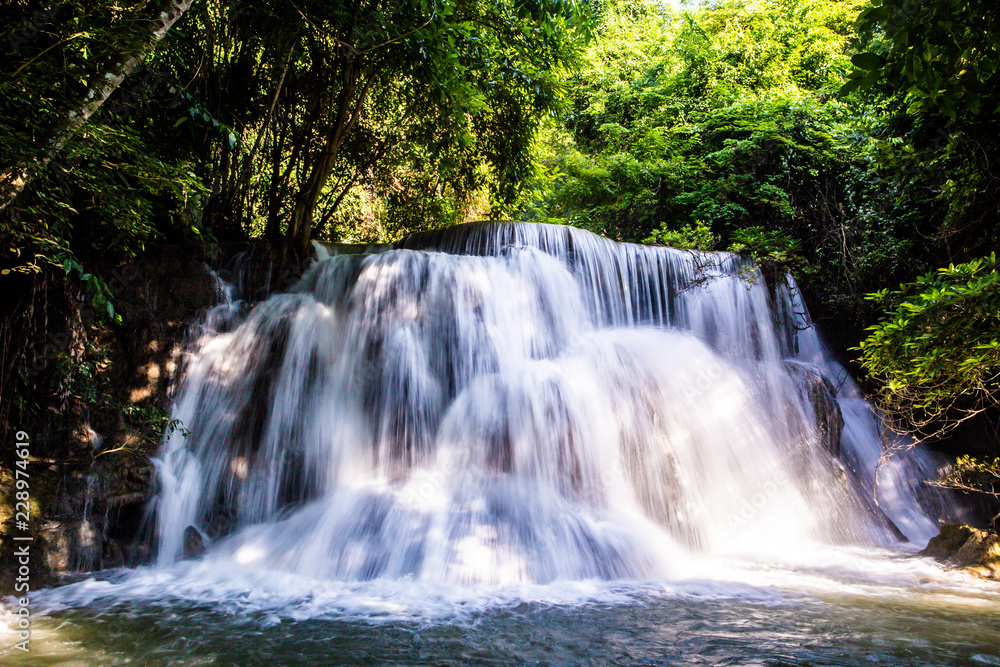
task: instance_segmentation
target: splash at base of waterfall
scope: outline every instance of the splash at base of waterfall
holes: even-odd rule
[[[559,226],[493,223],[408,238],[397,248],[366,255],[334,255],[317,262],[291,293],[274,296],[242,318],[214,317],[192,353],[172,415],[184,426],[166,440],[158,465],[160,491],[155,504],[159,567],[170,567],[183,555],[185,535],[195,530],[210,546],[202,562],[344,586],[371,580],[474,586],[529,586],[558,582],[645,580],[683,577],[711,559],[783,563],[816,561],[833,546],[885,547],[906,540],[920,543],[936,533],[934,513],[948,507],[922,490],[921,481],[934,473],[933,462],[918,449],[892,459],[879,474],[879,503],[873,502],[875,467],[882,453],[878,421],[845,372],[824,350],[792,281],[769,287],[755,267],[733,256],[616,244],[586,232]]]

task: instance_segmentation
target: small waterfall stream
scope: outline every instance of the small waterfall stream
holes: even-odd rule
[[[155,505],[158,564],[165,567],[181,558],[189,526],[211,539],[205,559],[339,582],[402,578],[463,585],[668,578],[693,559],[709,556],[768,559],[821,545],[890,545],[904,539],[921,545],[937,532],[934,512],[918,489],[935,465],[920,449],[895,457],[880,472],[876,504],[874,474],[882,450],[876,418],[847,374],[824,349],[792,280],[769,288],[755,266],[735,256],[619,244],[571,227],[517,223],[485,223],[412,236],[393,248],[362,255],[325,254],[290,292],[273,296],[235,323],[229,315],[206,329],[193,352],[172,414],[184,426],[167,437],[158,464],[160,492]]]

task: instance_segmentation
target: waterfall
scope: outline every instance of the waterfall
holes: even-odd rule
[[[933,462],[918,449],[897,456],[874,477],[882,449],[877,417],[817,335],[793,280],[769,287],[755,265],[734,255],[619,244],[575,228],[521,223],[485,223],[420,234],[364,254],[341,254],[331,246],[291,291],[273,296],[234,321],[232,304],[217,328],[209,321],[191,353],[172,413],[182,426],[167,436],[157,462],[159,493],[155,504],[158,563],[167,565],[181,558],[190,526],[210,539],[208,558],[322,578],[351,581],[402,577],[459,584],[541,582],[569,579],[637,579],[670,576],[678,562],[707,555],[767,558],[813,544],[891,545],[901,538],[920,543],[937,532],[931,510],[921,506],[920,481],[933,473]]]

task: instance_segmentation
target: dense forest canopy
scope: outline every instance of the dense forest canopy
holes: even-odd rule
[[[15,296],[4,310],[3,420],[39,412],[83,368],[94,363],[82,342],[41,373],[27,371],[29,354],[51,325],[91,302],[107,315],[78,330],[81,341],[116,323],[107,267],[173,242],[210,252],[221,242],[264,243],[276,267],[307,260],[310,241],[386,242],[411,232],[494,216],[576,225],[619,240],[750,254],[772,275],[792,270],[838,348],[860,359],[872,389],[899,428],[937,437],[968,418],[995,420],[1000,369],[997,265],[1000,8],[987,0],[721,0],[677,6],[646,0],[253,0],[237,3],[182,0],[132,3],[14,0],[0,9],[0,216],[4,289]]]

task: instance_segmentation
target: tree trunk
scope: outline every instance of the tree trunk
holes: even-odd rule
[[[300,189],[295,199],[295,206],[287,228],[281,262],[287,266],[300,263],[308,257],[316,205],[333,171],[340,148],[359,117],[364,100],[376,77],[375,72],[369,74],[363,86],[358,91],[358,78],[361,68],[349,59],[344,63],[343,86],[338,101],[336,118],[327,135],[324,146],[305,183]]]
[[[92,447],[87,405],[82,397],[70,391],[71,387],[67,387],[62,408],[67,420],[68,443],[70,447],[69,456],[86,460],[91,456]],[[66,286],[66,296],[68,303],[68,320],[66,353],[72,363],[74,369],[79,368],[85,360],[87,332],[83,320],[81,310],[83,296],[68,278],[64,278]],[[79,391],[79,387],[74,388]]]
[[[166,0],[159,11],[146,37],[132,53],[124,54],[121,60],[105,68],[82,102],[68,112],[64,120],[48,139],[45,153],[35,164],[17,169],[2,185],[3,200],[0,204],[0,211],[10,205],[31,181],[35,173],[48,167],[68,141],[79,131],[118,88],[126,77],[153,51],[159,42],[191,6],[195,0]]]

